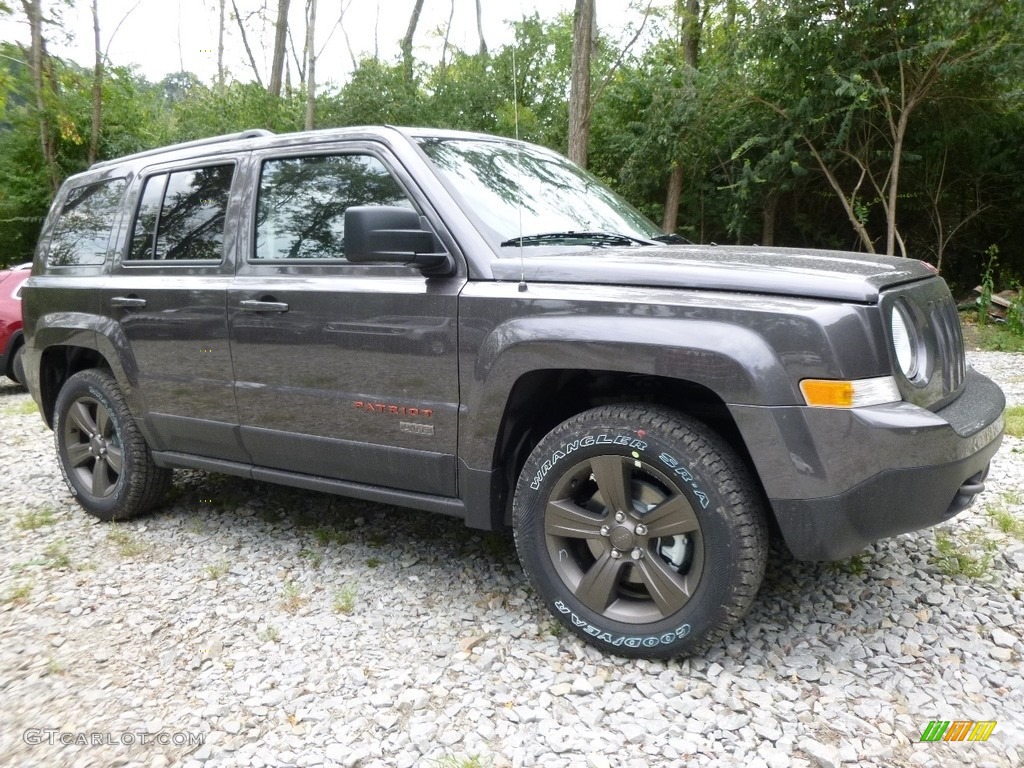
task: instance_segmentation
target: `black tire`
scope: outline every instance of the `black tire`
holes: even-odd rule
[[[768,538],[762,499],[746,465],[720,436],[698,421],[658,406],[623,405],[600,407],[578,415],[561,424],[540,441],[527,460],[518,481],[513,504],[513,519],[517,550],[529,579],[552,613],[569,629],[599,649],[628,657],[667,658],[700,653],[721,639],[748,611],[764,575]]]
[[[171,483],[172,470],[159,468],[154,464],[148,447],[112,375],[101,370],[91,369],[74,374],[63,386],[56,401],[54,417],[54,434],[59,463],[66,482],[78,502],[87,512],[103,521],[125,520],[149,510],[161,500]]]
[[[17,383],[22,386],[26,386],[24,364],[24,344],[20,344],[16,351],[15,351],[11,366],[12,375],[11,378]]]

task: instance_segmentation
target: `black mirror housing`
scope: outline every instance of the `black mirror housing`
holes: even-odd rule
[[[435,236],[422,228],[420,217],[416,212],[408,208],[388,206],[352,206],[345,211],[345,256],[351,262],[411,265],[419,267],[425,275],[450,275],[455,263],[449,254],[435,252]]]

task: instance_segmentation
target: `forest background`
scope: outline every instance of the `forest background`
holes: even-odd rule
[[[384,0],[375,35],[399,42],[394,55],[357,53],[345,24],[358,0],[205,0],[217,27],[216,73],[206,81],[186,70],[151,83],[135,66],[109,60],[108,52],[121,22],[103,13],[104,0],[0,0],[0,16],[19,23],[23,38],[0,42],[0,265],[28,261],[53,194],[63,179],[99,160],[176,142],[251,128],[285,131],[383,123],[464,129],[515,136],[552,147],[587,167],[663,227],[695,241],[826,248],[896,254],[930,261],[963,297],[986,276],[995,289],[1018,287],[1024,276],[1024,6],[1023,0],[721,0],[574,0],[569,11],[549,19],[532,12],[510,23],[508,42],[489,46],[480,17],[496,8],[475,0],[477,40],[457,45],[450,35],[456,0]],[[93,59],[86,65],[50,52],[71,38],[92,42]],[[345,54],[352,60],[343,79],[319,81],[317,64]],[[432,29],[420,28],[424,6],[441,5],[449,21]],[[94,24],[78,31],[65,23],[84,3]]]

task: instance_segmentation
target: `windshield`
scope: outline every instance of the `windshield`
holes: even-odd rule
[[[560,155],[536,146],[498,140],[425,138],[419,144],[444,176],[462,196],[469,211],[495,246],[517,252],[522,237],[523,245],[552,243],[551,238],[537,237],[558,233],[558,245],[569,244],[567,233],[598,233],[606,239],[610,233],[627,239],[652,240],[661,232],[639,212],[591,175]],[[590,236],[573,243],[590,247],[602,242]]]

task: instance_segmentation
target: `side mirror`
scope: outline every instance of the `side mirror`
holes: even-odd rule
[[[382,206],[353,206],[345,211],[345,256],[352,263],[379,263],[417,266],[426,275],[438,276],[451,274],[455,264],[449,254],[435,252],[435,236],[422,228],[419,215],[409,208]]]

